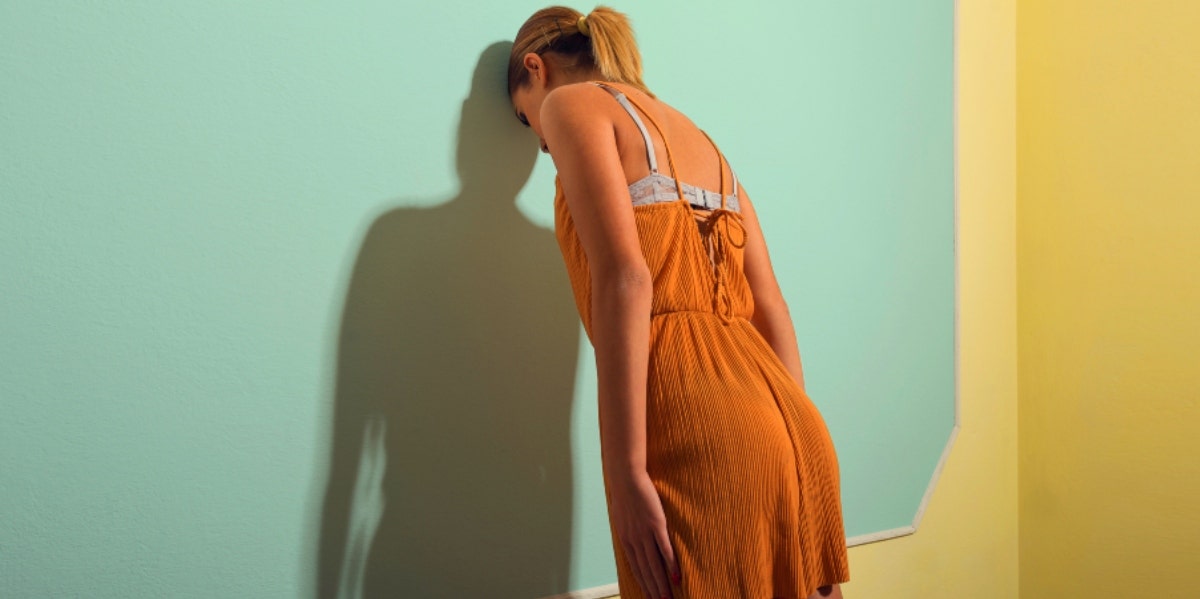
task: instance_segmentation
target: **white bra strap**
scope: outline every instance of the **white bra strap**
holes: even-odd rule
[[[595,82],[597,86],[604,88],[614,95],[617,100],[631,116],[643,136],[647,150],[649,166],[652,173],[658,173],[658,168],[652,140],[647,128],[635,109],[630,103],[623,92],[599,82]]]

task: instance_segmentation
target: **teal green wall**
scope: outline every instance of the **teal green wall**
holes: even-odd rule
[[[540,3],[453,0],[428,4],[269,2],[29,2],[0,4],[0,422],[0,597],[195,597],[395,596],[539,596],[615,582],[599,469],[592,356],[581,334],[550,228],[553,166],[514,119],[503,93],[504,41]],[[842,462],[848,534],[864,534],[910,524],[953,422],[952,8],[949,2],[896,3],[861,0],[829,6],[787,2],[646,2],[625,6],[641,36],[648,85],[714,135],[754,198],[797,326],[810,392],[827,418]]]

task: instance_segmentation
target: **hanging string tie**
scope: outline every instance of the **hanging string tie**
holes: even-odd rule
[[[712,245],[716,290],[715,288],[714,309],[724,322],[729,323],[733,321],[733,302],[729,294],[727,281],[729,277],[728,270],[731,259],[731,247],[741,249],[745,247],[746,235],[742,214],[723,207],[713,211],[710,215],[708,221],[709,234],[712,238]]]

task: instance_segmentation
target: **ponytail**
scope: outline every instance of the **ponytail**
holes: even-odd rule
[[[510,55],[508,79],[509,95],[529,82],[529,74],[523,64],[523,56],[530,52],[541,54],[550,51],[576,61],[567,68],[596,69],[606,81],[629,84],[654,97],[642,80],[642,63],[632,27],[626,15],[608,7],[598,6],[587,15],[567,7],[553,6],[538,11],[525,22],[519,30]]]

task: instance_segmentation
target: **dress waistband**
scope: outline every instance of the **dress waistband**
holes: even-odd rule
[[[669,316],[692,316],[699,315],[712,317],[727,323],[736,320],[742,320],[749,323],[751,321],[747,317],[733,315],[724,318],[719,314],[715,312],[704,310],[697,310],[685,309],[683,310],[673,310],[660,312],[651,314],[651,319]]]

